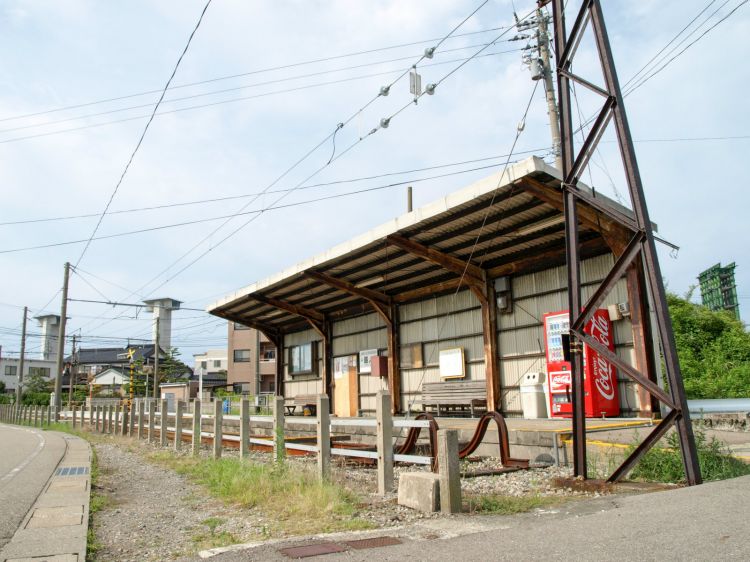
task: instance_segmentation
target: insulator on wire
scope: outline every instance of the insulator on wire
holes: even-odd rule
[[[424,57],[428,59],[432,59],[434,55],[435,49],[435,47],[429,47],[424,50]]]
[[[390,90],[390,86],[382,86],[380,89],[379,95],[382,96],[388,96]]]
[[[384,129],[389,127],[390,122],[390,118],[384,118],[386,117],[380,119],[380,127]]]

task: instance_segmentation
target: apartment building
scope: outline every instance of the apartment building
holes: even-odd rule
[[[274,345],[259,331],[231,321],[228,324],[228,352],[227,385],[232,387],[236,392],[241,392],[253,395],[266,394],[274,394],[276,390],[275,382],[276,366],[276,350]]]

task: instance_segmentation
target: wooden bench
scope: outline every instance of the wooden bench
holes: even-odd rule
[[[422,387],[422,397],[414,404],[421,404],[426,408],[431,407],[435,409],[438,416],[445,412],[460,410],[464,411],[468,408],[473,418],[475,414],[475,408],[486,410],[486,381],[448,381],[442,382],[424,383]]]
[[[317,395],[311,394],[313,395],[297,395],[285,402],[285,406],[287,415],[293,415],[297,406],[300,406],[304,412],[305,407],[309,407],[314,414],[317,403]]]

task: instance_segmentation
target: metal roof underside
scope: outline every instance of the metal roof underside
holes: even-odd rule
[[[509,167],[507,174],[497,173],[433,203],[401,216],[362,235],[280,273],[245,288],[208,307],[210,314],[250,326],[280,332],[289,332],[310,327],[305,318],[260,301],[273,299],[320,312],[329,318],[338,319],[371,312],[372,308],[365,298],[350,294],[309,276],[308,272],[319,272],[386,295],[398,302],[416,289],[454,281],[453,291],[458,275],[404,251],[387,242],[387,236],[397,235],[465,261],[470,258],[472,263],[485,269],[493,276],[523,273],[562,264],[565,259],[564,221],[559,206],[543,201],[524,187],[524,180],[529,179],[546,188],[552,198],[562,201],[559,172],[535,156]],[[578,230],[584,258],[610,251],[600,234],[584,225]],[[606,205],[632,216],[630,212],[608,198],[596,195]]]

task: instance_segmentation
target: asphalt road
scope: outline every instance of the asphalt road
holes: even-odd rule
[[[26,514],[42,490],[65,453],[66,445],[62,436],[41,431],[36,429],[0,424],[0,549],[10,540]]]
[[[574,503],[558,510],[512,517],[484,517],[458,516],[384,534],[400,536],[404,542],[399,545],[312,557],[316,562],[326,560],[366,561],[479,560],[565,560],[588,561],[615,560],[750,560],[750,521],[748,517],[750,501],[750,476],[740,478],[689,488],[635,495],[607,497]],[[222,554],[211,559],[217,562],[260,560],[290,560],[278,551],[289,544],[274,544],[243,551]]]

